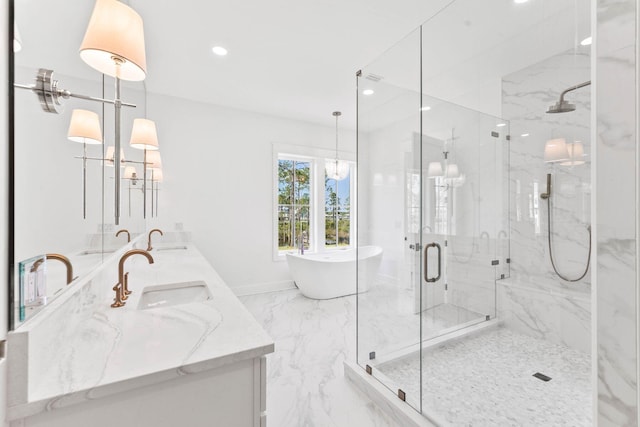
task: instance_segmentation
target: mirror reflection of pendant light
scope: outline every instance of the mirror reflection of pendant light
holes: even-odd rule
[[[566,141],[563,137],[549,140],[545,143],[544,154],[544,162],[549,163],[561,162],[569,160],[569,153],[567,147]]]
[[[126,166],[125,169],[123,176],[124,179],[128,179],[131,180],[133,185],[136,185],[137,181],[137,172],[135,167],[133,166]]]
[[[162,167],[162,163],[160,153],[159,151],[148,151],[147,153],[146,151],[145,162],[145,168],[148,169],[159,169]]]
[[[91,111],[79,109],[73,109],[67,136],[69,140],[83,144],[83,156],[81,157],[83,161],[83,183],[82,187],[83,197],[83,218],[86,219],[86,206],[87,160],[87,144],[102,144],[102,134],[100,126],[100,120],[98,114]]]
[[[336,118],[336,141],[335,158],[330,160],[326,160],[325,163],[326,174],[330,179],[341,180],[345,179],[349,173],[349,166],[348,162],[344,161],[340,161],[338,158],[338,119],[341,115],[341,112],[336,111],[331,114]]]
[[[71,119],[68,131],[68,139],[75,142],[90,144],[102,144],[102,136],[99,117],[97,113],[91,111],[80,109],[74,109],[72,113]]]
[[[430,162],[428,166],[428,177],[430,178],[434,178],[443,176],[443,170],[442,166],[440,162]]]
[[[570,166],[581,165],[585,163],[584,158],[584,148],[583,144],[579,141],[574,141],[576,142],[567,144],[568,160],[560,163],[560,165],[565,166]]]
[[[460,174],[457,164],[451,164],[447,165],[445,177],[448,178],[457,178],[461,175]]]
[[[157,132],[155,123],[151,120],[139,118],[134,119],[130,142],[130,147],[138,149],[155,150],[159,150]]]
[[[105,158],[106,164],[108,166],[113,167],[115,163],[114,158],[115,151],[115,147],[113,146],[108,146]],[[124,154],[124,150],[120,149],[120,167],[124,167],[124,164],[126,161]]]

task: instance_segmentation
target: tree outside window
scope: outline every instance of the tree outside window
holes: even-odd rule
[[[278,249],[282,251],[294,249],[302,245],[307,250],[310,246],[310,220],[311,174],[311,162],[288,159],[278,159]]]

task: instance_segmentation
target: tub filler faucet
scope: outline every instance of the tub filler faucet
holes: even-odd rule
[[[300,235],[298,238],[298,252],[300,255],[304,255],[304,240],[303,235]]]

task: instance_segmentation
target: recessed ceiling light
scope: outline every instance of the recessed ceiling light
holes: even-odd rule
[[[502,127],[506,126],[506,123],[500,123],[495,126],[497,127]]]
[[[589,36],[580,42],[581,45],[583,46],[587,46],[592,44],[592,36]]]
[[[212,48],[213,53],[220,56],[224,56],[228,54],[228,52],[226,48],[220,46],[216,46]]]
[[[374,90],[370,89],[366,89],[362,91],[363,95],[368,95],[366,96],[374,94]]]
[[[525,133],[521,134],[521,137],[528,137],[529,135],[529,133]]]
[[[432,108],[429,106],[424,106],[419,110],[424,111],[428,111]]]

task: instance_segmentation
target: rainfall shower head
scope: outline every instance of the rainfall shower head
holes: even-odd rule
[[[560,96],[558,102],[551,106],[549,108],[545,113],[562,113],[574,111],[576,108],[575,104],[572,104],[564,100],[565,94],[571,91],[590,85],[592,81],[587,81],[571,87],[563,91]]]
[[[562,99],[560,99],[557,103],[549,107],[549,109],[545,112],[548,113],[562,113],[574,111],[576,108],[575,104],[572,104]]]

